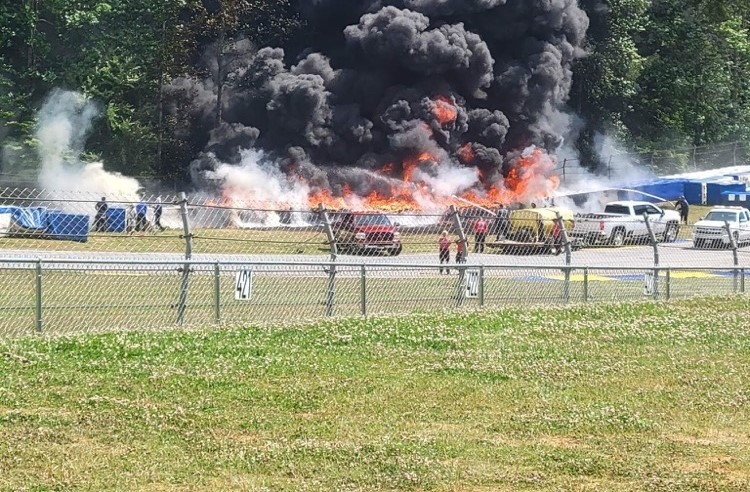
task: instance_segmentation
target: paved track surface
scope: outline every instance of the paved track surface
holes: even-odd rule
[[[577,266],[612,268],[627,267],[650,268],[654,263],[654,252],[652,246],[626,246],[619,248],[587,248],[572,253],[571,264]],[[130,261],[178,261],[183,259],[181,255],[173,253],[127,252],[87,252],[28,250],[0,250],[0,266],[3,259],[82,260]],[[659,246],[659,266],[666,267],[728,268],[732,266],[734,261],[732,251],[728,249],[698,250],[693,247],[691,241],[680,241]],[[557,256],[547,254],[525,255],[486,253],[469,255],[468,263],[501,266],[519,266],[538,267],[565,266],[565,254]],[[299,255],[281,254],[269,255],[195,254],[192,259],[196,261],[285,262],[328,262],[328,257],[324,255]],[[438,264],[437,254],[418,253],[412,254],[405,252],[396,257],[384,256],[362,256],[340,255],[338,261],[346,263],[395,265],[408,263],[434,265]],[[739,249],[738,260],[740,266],[750,268],[750,246]],[[302,266],[281,266],[273,268],[286,271],[310,269]]]

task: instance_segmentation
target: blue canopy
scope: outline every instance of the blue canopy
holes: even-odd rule
[[[42,233],[46,231],[47,225],[47,209],[43,207],[28,207],[4,206],[0,208],[0,213],[11,214],[13,224],[16,228],[28,233]]]

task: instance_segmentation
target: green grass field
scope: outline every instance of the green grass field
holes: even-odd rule
[[[606,305],[552,309],[516,309],[478,314],[427,315],[255,328],[106,334],[59,338],[30,338],[0,343],[0,490],[424,490],[749,490],[750,481],[750,337],[747,330],[748,299],[732,298],[662,304]]]

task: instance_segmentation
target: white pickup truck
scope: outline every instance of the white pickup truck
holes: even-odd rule
[[[649,202],[631,201],[616,201],[606,205],[603,213],[581,214],[576,215],[574,229],[571,236],[580,238],[588,244],[607,244],[615,246],[622,246],[626,241],[637,242],[647,242],[649,237],[644,215],[648,215],[649,222],[657,239],[666,242],[674,242],[678,236],[680,224],[680,216],[678,212],[673,210],[665,210]]]
[[[728,246],[731,243],[728,232],[726,229],[727,223],[737,245],[741,246],[750,242],[750,212],[742,207],[716,207],[711,210],[708,215],[696,223],[693,230],[693,242],[695,248],[703,248],[718,245]]]

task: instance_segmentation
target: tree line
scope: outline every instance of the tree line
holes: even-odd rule
[[[50,90],[59,87],[83,91],[101,104],[101,114],[86,145],[90,156],[103,159],[109,169],[130,175],[153,176],[172,181],[184,180],[186,164],[201,148],[180,133],[179,112],[170,111],[164,88],[173,78],[188,74],[214,76],[216,91],[221,92],[227,67],[232,61],[232,50],[239,39],[257,46],[299,46],[316,33],[308,31],[296,0],[18,0],[0,4],[0,140],[3,152],[1,173],[22,173],[34,168],[34,114]],[[578,0],[590,19],[586,54],[576,63],[568,108],[581,117],[582,127],[576,144],[588,166],[597,167],[596,135],[611,134],[629,150],[641,152],[684,146],[750,139],[750,130],[750,0]],[[217,104],[215,117],[221,121],[221,106]]]

